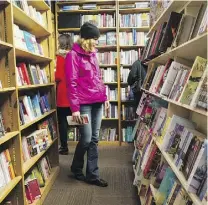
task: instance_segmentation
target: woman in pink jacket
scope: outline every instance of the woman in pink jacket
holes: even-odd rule
[[[98,164],[98,151],[97,146],[99,138],[99,132],[101,124],[102,118],[102,107],[105,102],[105,109],[109,109],[109,104],[105,91],[105,86],[102,81],[98,61],[96,57],[96,48],[97,42],[100,35],[99,29],[94,25],[87,22],[81,27],[80,34],[80,39],[73,45],[72,50],[67,56],[65,63],[67,87],[67,92],[72,112],[73,118],[77,120],[81,116],[79,115],[88,114],[89,118],[89,124],[80,126],[80,132],[81,136],[76,148],[73,161],[71,166],[71,170],[74,174],[76,179],[85,181],[90,184],[93,184],[99,186],[104,187],[108,186],[107,182],[99,177]],[[84,163],[84,156],[87,151],[87,159],[86,178],[82,171]]]

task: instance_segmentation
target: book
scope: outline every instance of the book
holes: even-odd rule
[[[3,118],[2,112],[0,110],[0,138],[4,136],[6,132],[4,127]]]
[[[207,60],[198,56],[197,56],[192,67],[190,75],[187,83],[182,93],[181,97],[179,101],[184,104],[189,105],[190,105],[191,102],[198,86],[203,75],[203,74],[207,68]]]
[[[174,173],[171,169],[171,168],[168,167],[166,170],[165,175],[156,194],[155,199],[156,205],[157,203],[159,204],[163,204],[167,198],[169,194],[170,193],[176,179],[176,177]]]
[[[207,174],[207,160],[208,142],[206,139],[201,147],[201,148],[195,161],[192,169],[190,173],[187,181],[188,185],[188,190],[193,193],[197,193],[198,189],[203,181],[204,176],[208,175]]]
[[[176,79],[178,72],[182,69],[188,69],[188,67],[184,65],[177,62],[173,61],[171,64],[167,74],[167,76],[162,87],[160,91],[160,94],[165,96],[169,96],[170,93]]]
[[[193,129],[195,128],[195,124],[192,122],[184,118],[174,115],[173,116],[167,130],[166,129],[166,133],[164,137],[161,145],[161,149],[164,149],[162,150],[167,151],[169,144],[170,143],[174,140],[175,135],[177,132],[177,128],[176,128],[178,124],[178,127],[183,126],[188,127]]]
[[[176,35],[178,30],[178,27],[180,23],[182,16],[182,14],[175,12],[171,12],[170,16],[169,17],[165,31],[162,39],[161,42],[159,49],[160,52],[162,53],[166,52],[167,48],[171,46],[172,42]]]
[[[190,15],[184,14],[181,19],[177,34],[172,44],[172,47],[176,47],[188,41],[190,38],[192,34],[194,27],[196,19],[196,18]]]
[[[82,115],[80,115],[79,119],[72,118],[74,117],[72,116],[67,116],[67,121],[69,125],[82,125],[89,124],[89,116],[86,114]]]

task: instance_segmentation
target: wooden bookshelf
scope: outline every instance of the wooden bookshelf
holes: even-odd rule
[[[33,121],[20,126],[20,130],[23,130],[36,123],[43,119],[56,112],[56,109],[53,109],[43,114],[42,116],[35,119]]]
[[[120,13],[124,14],[123,13],[125,14],[126,12],[128,14],[133,13],[137,13],[150,12],[150,8],[129,8],[127,9],[119,9]]]
[[[157,145],[165,159],[168,163],[171,168],[177,177],[183,187],[187,192],[190,197],[195,205],[202,205],[202,203],[199,199],[197,195],[196,197],[196,194],[191,193],[187,191],[188,186],[187,185],[187,181],[181,171],[179,171],[177,167],[175,165],[172,158],[167,153],[162,150],[160,144],[156,141],[158,140],[154,139]]]
[[[7,43],[0,40],[0,51],[2,51],[10,49],[13,47],[12,44]]]
[[[47,57],[37,54],[18,48],[15,48],[16,57],[18,58],[22,58],[23,60],[23,58],[32,62],[33,63],[46,63],[52,61],[52,59],[48,57]]]
[[[30,33],[34,34],[37,38],[42,37],[49,35],[50,35],[50,32],[35,20],[29,16],[21,9],[14,5],[13,4],[13,8],[14,22],[15,23],[24,28],[27,28],[30,32]]]
[[[14,87],[11,87],[7,88],[2,88],[0,89],[0,93],[12,92],[13,91],[17,88]]]
[[[118,29],[122,32],[128,31],[132,31],[132,29],[136,29],[136,31],[141,32],[145,32],[149,31],[149,27],[121,27]]]
[[[16,177],[8,183],[5,187],[1,188],[0,189],[0,194],[1,192],[0,197],[0,204],[7,196],[16,186],[20,181],[22,178],[23,177],[19,176],[17,177]]]
[[[35,89],[39,88],[44,87],[54,86],[54,83],[49,83],[45,84],[41,84],[33,85],[22,86],[18,86],[18,90],[22,90]]]
[[[190,67],[191,68],[193,64],[196,57],[197,56],[207,59],[207,41],[208,33],[206,32],[193,38],[173,49],[168,48],[166,52],[152,59],[147,62],[148,66],[148,70],[151,69],[156,69],[160,65],[165,65],[169,58],[171,58],[175,61],[181,63]],[[167,117],[171,117],[174,115],[185,118],[191,121],[196,124],[196,130],[202,133],[207,136],[207,132],[208,112],[202,109],[192,107],[184,104],[179,101],[172,100],[167,97],[157,93],[154,93],[148,90],[143,88],[142,90],[148,94],[167,102],[168,105],[167,110]],[[153,33],[163,22],[167,21],[172,11],[179,12],[183,11],[185,15],[186,14],[191,15],[197,17],[197,13],[203,1],[171,1],[169,5],[163,12],[161,15],[150,29],[148,36],[150,37]],[[191,200],[195,205],[203,205],[198,196],[188,191],[188,183],[182,172],[177,168],[171,155],[164,151],[161,145],[157,139],[157,137],[153,137],[153,140],[157,146],[162,156],[165,160],[176,176],[178,180],[184,189]],[[156,190],[150,182],[149,184],[154,197],[157,190]]]
[[[29,170],[30,170],[32,166],[38,162],[39,160],[50,148],[57,140],[58,139],[54,139],[48,146],[46,149],[33,157],[25,162],[24,164],[23,162],[23,171],[25,175]]]
[[[5,200],[11,199],[9,197],[15,198],[16,203],[23,205],[28,205],[27,201],[25,197],[25,173],[28,173],[39,161],[43,156],[47,155],[51,163],[52,171],[50,177],[46,182],[45,187],[41,189],[42,196],[38,201],[32,204],[42,204],[57,176],[59,171],[58,141],[56,137],[49,146],[41,153],[30,160],[23,163],[23,158],[22,137],[27,136],[37,129],[37,126],[41,120],[51,117],[54,119],[55,126],[57,127],[56,109],[55,102],[54,64],[53,60],[54,58],[54,50],[52,50],[52,39],[51,35],[52,31],[51,18],[51,12],[50,7],[46,4],[44,0],[39,0],[37,1],[28,1],[28,4],[36,8],[42,16],[46,26],[42,26],[38,21],[27,15],[25,11],[14,5],[12,1],[0,1],[0,26],[1,30],[0,35],[0,79],[2,86],[0,89],[0,111],[4,119],[4,126],[7,131],[5,135],[0,137],[0,145],[1,151],[8,149],[11,156],[15,174],[15,178],[13,179],[6,185],[0,189],[0,204],[4,204]],[[51,107],[51,110],[39,117],[34,119],[32,122],[20,125],[19,102],[19,98],[23,95],[31,95],[29,94],[38,91],[45,93],[49,93],[49,103]],[[33,64],[39,64],[41,68],[44,67],[47,72],[48,84],[43,84],[22,86],[18,87],[16,78],[17,74],[16,64],[22,62]],[[36,37],[38,43],[42,46],[44,55],[37,54],[16,47],[14,28],[13,24],[18,25],[22,29],[32,34]]]
[[[166,97],[159,94],[154,93],[147,90],[143,88],[142,89],[143,91],[150,94],[154,96],[162,99],[166,101],[179,107],[182,107],[188,110],[202,115],[208,117],[208,112],[205,111],[197,108],[194,108],[188,105],[183,104],[180,102],[169,99]]]
[[[177,47],[164,53],[148,62],[149,63],[157,62],[158,63],[164,63],[169,59],[167,58],[172,58],[176,56],[187,60],[194,61],[194,60],[196,56],[200,56],[204,58],[206,58],[207,43],[207,39],[208,35],[207,33],[203,33],[205,34],[200,35]],[[186,54],[189,53],[189,55]]]
[[[59,32],[79,32],[80,30],[80,28],[60,28],[56,30]],[[99,27],[100,32],[115,31],[116,29],[116,27]]]
[[[79,9],[81,10],[76,10],[62,11],[58,11],[58,13],[76,13],[87,14],[102,13],[111,13],[117,11],[114,9],[99,9],[93,10],[95,9],[91,10],[83,10]]]
[[[9,132],[4,135],[6,136],[1,137],[0,140],[0,145],[8,141],[14,137],[16,137],[19,133],[19,131],[15,131],[13,132]]]
[[[166,21],[167,21],[169,16],[172,11],[179,12],[183,10],[184,6],[185,5],[189,2],[187,1],[180,1],[172,0],[174,1],[170,1],[169,6],[164,10],[160,16],[156,21],[152,27],[150,29],[147,35],[149,38],[150,36],[153,32],[153,31],[157,29],[160,24]]]

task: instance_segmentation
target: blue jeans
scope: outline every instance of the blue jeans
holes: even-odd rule
[[[89,180],[94,180],[99,178],[98,165],[98,151],[97,147],[99,138],[99,131],[101,126],[102,116],[102,103],[94,103],[96,104],[82,105],[81,104],[80,110],[80,114],[88,114],[89,118],[89,124],[81,126],[80,125],[79,131],[80,129],[80,139],[76,147],[74,156],[71,168],[74,174],[77,175],[81,175],[84,164],[84,156],[87,151],[87,160],[86,175],[86,179]]]

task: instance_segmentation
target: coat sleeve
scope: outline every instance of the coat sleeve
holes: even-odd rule
[[[133,63],[132,67],[129,73],[127,81],[128,82],[128,86],[129,84],[130,86],[136,81],[138,73],[137,63],[135,63],[137,62]]]
[[[76,57],[76,56],[73,52],[69,52],[66,57],[65,62],[66,83],[67,89],[67,94],[72,112],[75,112],[80,111],[80,106],[78,96],[77,84],[78,78],[78,70],[79,68],[78,63]]]
[[[62,81],[62,80],[64,76],[64,63],[65,59],[63,57],[57,56],[56,59],[56,65],[55,80],[57,82]]]

